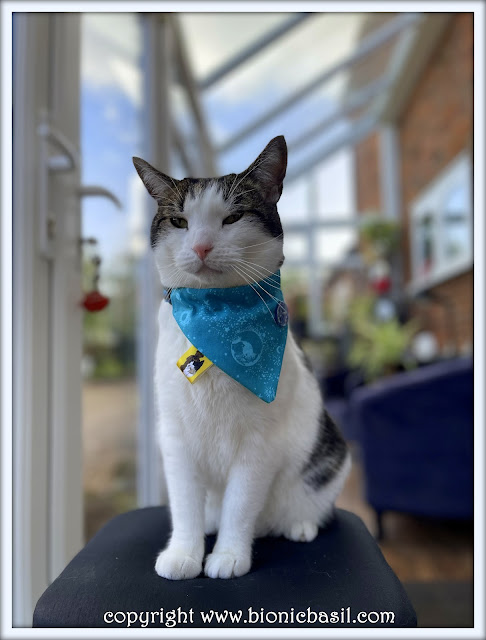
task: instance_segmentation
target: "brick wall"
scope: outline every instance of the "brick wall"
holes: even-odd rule
[[[380,196],[379,167],[378,159],[379,149],[378,134],[373,134],[357,145],[355,151],[356,185],[357,208],[359,212],[376,211],[380,211],[381,207]]]
[[[423,329],[431,330],[435,334],[444,353],[459,351],[468,351],[472,350],[473,332],[473,289],[472,274],[470,270],[432,288],[431,293],[438,297],[437,301],[414,305],[414,316],[418,318]]]
[[[424,70],[398,123],[400,150],[402,216],[404,231],[402,247],[405,282],[410,279],[410,245],[408,229],[408,212],[410,203],[451,161],[463,148],[472,148],[473,126],[473,14],[462,13],[454,16]],[[446,299],[450,307],[450,313],[456,320],[459,346],[464,348],[472,343],[473,300],[472,295],[472,269],[435,287],[431,291]],[[379,207],[380,201],[378,150],[376,135],[359,144],[356,149],[357,202],[359,211]],[[443,318],[444,310],[437,305],[431,305],[427,312],[423,306],[418,315],[428,328],[433,329],[443,348],[452,341]]]

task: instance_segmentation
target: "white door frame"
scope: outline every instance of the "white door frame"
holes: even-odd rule
[[[162,299],[162,289],[151,250],[142,255],[139,282],[142,313],[138,323],[138,379],[140,403],[138,427],[137,460],[137,504],[142,507],[167,503],[167,492],[162,462],[156,435],[156,406],[154,383],[155,353],[158,336],[157,319],[158,308]],[[145,53],[144,80],[145,113],[144,148],[148,161],[161,170],[170,175],[171,140],[169,136],[170,130],[166,123],[171,121],[169,90],[169,72],[172,48],[171,34],[166,14],[150,14],[145,16],[143,25]],[[154,208],[153,200],[144,192],[145,234],[149,237]]]
[[[14,367],[13,390],[13,571],[14,586],[13,626],[29,626],[37,599],[82,545],[81,349],[82,345],[80,233],[79,173],[79,18],[78,14],[16,12],[14,24],[14,78],[13,91],[14,113],[13,216],[14,324],[13,359]]]

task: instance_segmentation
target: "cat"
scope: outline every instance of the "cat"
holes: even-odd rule
[[[214,365],[192,385],[177,370],[175,364],[191,345],[172,316],[172,306],[162,299],[158,316],[159,332],[155,370],[158,434],[166,477],[172,523],[172,536],[155,561],[156,574],[171,580],[195,578],[203,571],[211,578],[230,578],[245,575],[251,568],[253,539],[265,535],[284,536],[293,541],[311,541],[332,517],[335,502],[350,469],[350,455],[343,437],[323,406],[319,386],[293,336],[288,332],[276,398],[268,404]],[[140,158],[132,159],[137,172],[158,207],[151,226],[150,240],[162,285],[172,291],[180,287],[198,288],[225,288],[242,286],[261,281],[278,271],[284,262],[282,225],[276,206],[281,194],[287,165],[287,147],[283,135],[272,139],[256,160],[242,173],[213,178],[176,180],[162,173]],[[204,559],[205,535],[218,533],[212,552]]]
[[[203,360],[204,358],[203,354],[198,350],[197,350],[194,355],[188,356],[184,362],[180,367],[185,376],[189,378],[195,375],[199,369],[203,366],[204,362]]]

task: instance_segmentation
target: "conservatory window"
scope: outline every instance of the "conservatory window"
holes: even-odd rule
[[[411,288],[417,291],[434,285],[441,281],[452,278],[471,266],[473,261],[472,236],[472,175],[471,162],[468,152],[463,152],[421,193],[411,206],[412,278]]]

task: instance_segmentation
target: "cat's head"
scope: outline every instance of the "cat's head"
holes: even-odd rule
[[[162,284],[167,287],[225,287],[241,285],[265,279],[277,270],[283,262],[283,232],[276,204],[280,197],[287,164],[287,148],[283,135],[272,140],[254,162],[244,172],[213,178],[176,180],[162,173],[140,158],[133,158],[134,165],[149,194],[156,200],[158,208],[151,227],[151,242]]]

